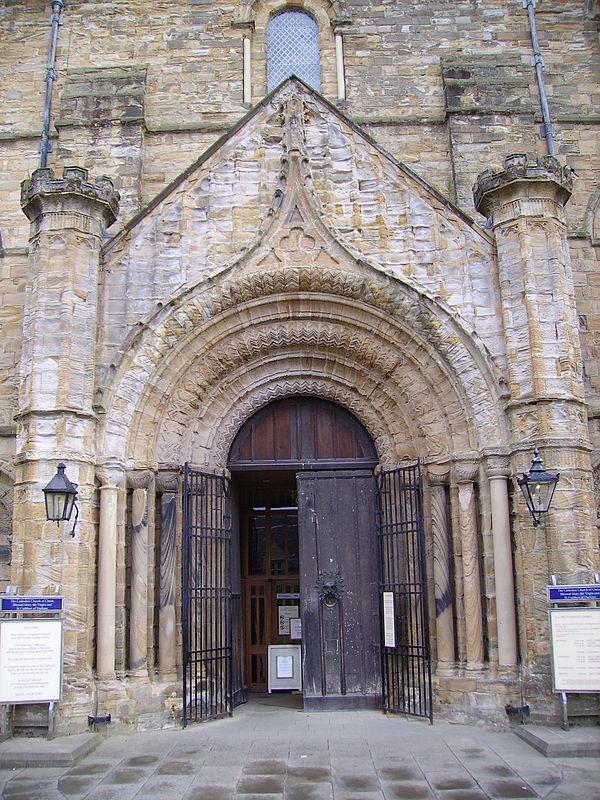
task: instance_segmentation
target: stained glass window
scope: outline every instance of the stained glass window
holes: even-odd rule
[[[302,11],[288,10],[276,15],[270,20],[268,30],[268,91],[272,90],[287,77],[294,74],[313,88],[320,91],[320,72],[318,30],[318,25],[312,17]]]

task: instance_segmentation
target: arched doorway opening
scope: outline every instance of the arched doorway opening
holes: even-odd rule
[[[365,428],[350,412],[332,402],[313,397],[297,396],[271,402],[241,426],[229,450],[228,473],[206,473],[185,464],[183,549],[184,719],[203,719],[228,713],[252,691],[301,688],[305,710],[379,708],[419,716],[431,716],[431,679],[427,622],[421,485],[419,464],[379,470],[375,445]]]
[[[381,705],[381,683],[374,467],[378,456],[370,436],[354,416],[336,404],[314,397],[291,397],[270,404],[250,418],[239,431],[231,447],[228,463],[238,501],[240,552],[240,583],[244,676],[248,691],[260,692],[290,683],[302,688],[305,708],[350,708]],[[329,582],[338,594],[323,601],[317,593]],[[303,660],[290,662],[288,655],[301,646]],[[290,678],[279,679],[278,664],[283,663],[281,674]]]

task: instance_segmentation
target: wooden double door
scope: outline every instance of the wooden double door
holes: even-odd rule
[[[304,709],[376,707],[381,704],[381,656],[376,524],[376,489],[372,469],[330,469],[283,473],[265,483],[257,472],[255,483],[247,482],[241,493],[241,581],[243,614],[245,679],[249,691],[266,691],[268,678],[268,648],[270,644],[294,644],[296,628],[289,620],[301,619]]]

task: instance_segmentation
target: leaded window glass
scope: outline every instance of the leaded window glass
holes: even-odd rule
[[[268,91],[272,90],[287,77],[294,74],[313,88],[320,91],[320,72],[318,30],[318,25],[312,17],[302,11],[288,10],[276,15],[270,20],[268,30]]]

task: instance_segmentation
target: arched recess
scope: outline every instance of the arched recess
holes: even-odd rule
[[[334,466],[341,468],[345,465],[367,468],[376,466],[378,459],[374,445],[364,428],[353,415],[338,405],[321,399],[302,396],[296,396],[273,402],[251,417],[238,432],[230,449],[228,463],[230,470],[251,470],[276,466],[280,468],[315,467],[324,468]]]
[[[507,441],[502,409],[502,381],[484,349],[447,308],[395,280],[320,269],[282,269],[216,280],[212,285],[195,288],[155,314],[128,343],[103,392],[104,419],[99,438],[101,459],[124,458],[135,467],[175,466],[187,461],[223,468],[233,439],[242,423],[271,400],[296,394],[319,396],[337,402],[352,412],[374,437],[382,463],[392,464],[407,458],[445,459],[450,454],[472,454],[484,447],[503,447]]]
[[[238,19],[245,21],[254,21],[257,7],[261,4],[262,0],[240,0],[238,7]],[[349,14],[344,0],[327,0],[322,4],[329,9],[333,18],[338,19],[346,18]],[[294,4],[294,7],[304,7],[305,3],[299,2]]]
[[[333,3],[326,0],[300,0],[291,4],[283,0],[257,0],[253,3],[240,3],[240,11],[236,25],[241,28],[250,41],[251,55],[251,102],[255,102],[265,96],[268,90],[267,60],[268,28],[270,19],[285,10],[303,11],[317,22],[321,71],[321,93],[333,102],[337,95],[335,28],[338,23],[348,16],[342,10],[339,3]]]

